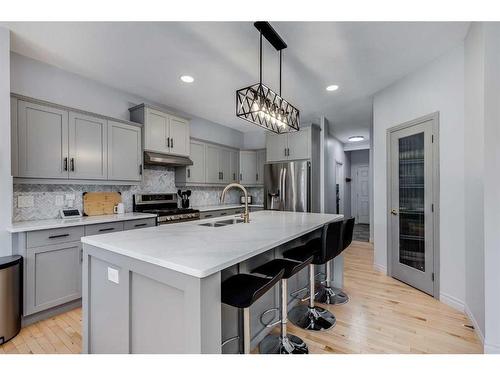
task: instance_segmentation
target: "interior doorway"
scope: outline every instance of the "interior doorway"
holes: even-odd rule
[[[344,180],[343,163],[336,161],[335,170],[335,190],[336,198],[335,209],[336,207],[335,214],[344,214]]]
[[[438,137],[438,114],[436,113],[409,122],[388,130],[388,241],[388,257],[389,275],[429,294],[435,297],[439,296],[439,224],[438,216],[439,212]]]

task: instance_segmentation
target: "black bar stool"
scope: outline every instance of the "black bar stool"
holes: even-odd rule
[[[313,260],[309,267],[309,305],[297,305],[289,312],[289,320],[295,325],[301,328],[308,330],[320,331],[332,328],[336,322],[335,316],[327,310],[320,307],[316,307],[314,303],[315,298],[315,276],[314,265],[322,265],[332,259],[332,255],[338,246],[340,248],[342,221],[335,221],[324,226],[321,239],[316,239],[309,242],[306,245],[284,252],[283,257],[299,261],[303,261],[313,254]]]
[[[283,276],[285,270],[281,269],[271,278],[266,278],[248,274],[238,274],[230,277],[221,284],[221,299],[224,304],[243,309],[243,354],[250,354],[250,312],[249,307],[277,283]],[[223,341],[222,346],[230,342],[240,338],[240,335]]]
[[[347,303],[349,299],[348,295],[340,288],[333,287],[331,284],[331,279],[332,275],[331,268],[332,261],[328,261],[326,264],[326,276],[325,285],[320,285],[318,288],[318,292],[315,299],[317,302],[325,304],[338,305]],[[342,228],[341,245],[335,249],[332,260],[339,255],[351,244],[355,219],[353,217],[344,221]]]
[[[275,259],[256,268],[251,272],[273,277],[284,268],[284,273],[282,277],[280,285],[281,291],[280,314],[280,318],[279,322],[281,327],[281,331],[279,336],[271,334],[265,337],[261,342],[259,346],[260,353],[265,354],[308,354],[308,348],[302,339],[294,335],[287,334],[287,315],[288,309],[287,292],[287,285],[288,279],[310,264],[313,259],[313,255],[301,262],[285,259]]]

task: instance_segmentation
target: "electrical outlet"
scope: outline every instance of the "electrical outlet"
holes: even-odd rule
[[[119,284],[119,270],[109,267],[107,267],[108,280],[114,283]]]
[[[60,207],[64,205],[64,196],[62,195],[56,195],[55,200],[55,205]]]
[[[19,195],[17,199],[17,204],[18,208],[29,208],[34,206],[34,197],[30,195]]]

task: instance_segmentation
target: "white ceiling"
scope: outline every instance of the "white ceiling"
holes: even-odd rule
[[[12,32],[12,50],[18,53],[104,83],[111,86],[245,132],[256,130],[255,126],[235,117],[235,90],[258,81],[258,33],[251,22],[246,22],[70,23],[4,23]],[[322,114],[330,120],[332,133],[344,142],[352,135],[363,135],[367,137],[371,115],[371,95],[447,51],[464,39],[469,25],[465,22],[410,23],[405,22],[273,22],[273,26],[288,44],[288,48],[284,51],[283,96],[300,109],[302,122],[317,122]],[[278,91],[278,53],[265,42],[263,82]],[[187,86],[178,79],[183,73],[195,76],[195,82]],[[324,88],[329,84],[339,84],[340,90],[328,93]]]

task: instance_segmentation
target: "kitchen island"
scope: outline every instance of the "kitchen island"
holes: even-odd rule
[[[223,279],[237,272],[247,272],[259,265],[277,256],[288,247],[302,243],[320,235],[322,227],[327,223],[342,219],[342,215],[268,211],[252,213],[250,224],[238,223],[219,226],[211,226],[221,218],[167,225],[133,231],[107,234],[82,238],[84,251],[83,268],[83,352],[88,353],[221,353],[221,341],[237,327],[236,311],[225,310],[220,300],[220,286]],[[274,307],[274,297],[263,302],[269,304],[266,308]],[[260,321],[255,315],[252,320]],[[256,336],[253,341],[261,339]]]

